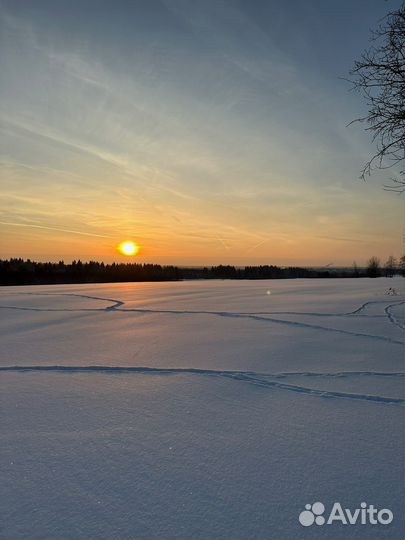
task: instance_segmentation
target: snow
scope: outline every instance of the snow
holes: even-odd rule
[[[5,539],[271,539],[395,539],[404,538],[404,377],[405,279],[378,279],[237,281],[216,281],[12,287],[1,289],[0,364],[1,389],[2,507],[0,538]],[[364,501],[395,513],[391,525],[332,525],[301,527],[297,517],[306,504],[321,500],[329,509],[336,500],[354,510]],[[385,295],[387,287],[395,287],[398,296]]]

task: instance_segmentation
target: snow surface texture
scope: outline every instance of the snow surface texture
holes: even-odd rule
[[[33,539],[122,540],[165,539],[258,539],[262,540],[331,539],[404,539],[404,377],[405,279],[378,279],[331,280],[210,281],[17,287],[3,288],[0,297],[1,444],[2,464],[0,539]],[[330,509],[335,500],[354,511],[363,502],[392,510],[395,520],[389,525],[345,525],[301,526],[297,517],[307,504],[318,501]],[[395,287],[397,296],[385,295],[387,287]]]

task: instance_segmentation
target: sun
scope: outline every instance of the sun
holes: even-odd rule
[[[125,241],[121,243],[120,243],[118,247],[118,249],[123,255],[128,256],[133,256],[137,254],[139,250],[139,248],[134,242],[130,241]]]

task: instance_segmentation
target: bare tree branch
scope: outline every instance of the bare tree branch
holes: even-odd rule
[[[367,123],[365,130],[371,133],[372,141],[376,143],[376,152],[364,166],[361,173],[362,179],[370,175],[373,170],[389,168],[404,160],[405,156],[405,2],[399,9],[390,13],[382,19],[377,29],[372,32],[372,46],[362,54],[360,60],[356,61],[350,75],[351,89],[359,92],[365,98],[368,109],[367,115],[353,120],[349,125],[356,122]],[[405,176],[402,170],[398,177],[391,179],[392,184],[385,186],[385,189],[402,193],[405,189]]]

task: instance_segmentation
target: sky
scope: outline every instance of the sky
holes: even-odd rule
[[[21,257],[37,260],[94,260],[130,262],[115,250],[120,241],[131,240],[141,246],[138,256],[130,261],[185,265],[218,264],[340,265],[363,264],[372,256],[403,255],[404,198],[381,188],[396,171],[377,172],[365,182],[358,179],[363,165],[374,149],[363,125],[348,123],[366,112],[364,100],[343,79],[369,43],[370,30],[386,12],[399,6],[395,0],[286,0],[68,0],[0,0],[0,180],[0,258]]]

